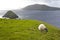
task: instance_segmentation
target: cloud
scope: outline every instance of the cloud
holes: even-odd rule
[[[28,0],[0,0],[0,10],[8,10],[15,9],[19,9],[24,7],[28,5],[34,3],[32,1]]]
[[[60,0],[30,0],[33,1],[37,3],[49,5],[49,6],[60,7]]]
[[[9,10],[14,9],[12,10],[16,9],[20,9],[26,6],[37,3],[41,4],[45,4],[51,6],[53,6],[60,7],[60,0],[0,0],[0,10]]]

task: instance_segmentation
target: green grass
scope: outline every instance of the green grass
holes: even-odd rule
[[[0,19],[0,40],[60,40],[60,32],[59,28],[56,28],[56,27],[44,22],[36,20],[21,20],[7,19]],[[48,33],[43,33],[41,32],[37,29],[39,25],[40,24],[42,23],[46,25],[48,29]]]

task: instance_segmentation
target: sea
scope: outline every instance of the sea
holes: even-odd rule
[[[53,11],[46,11],[34,10],[26,10],[24,11],[16,11],[16,12],[19,16],[21,19],[29,19],[36,20],[40,20],[48,23],[53,25],[57,27],[60,27],[60,11],[59,10]]]

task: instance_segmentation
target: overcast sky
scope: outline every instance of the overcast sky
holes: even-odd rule
[[[35,3],[44,4],[57,7],[60,7],[60,0],[0,0],[0,10],[5,10],[16,9],[20,9],[28,5],[35,4]]]
[[[60,7],[60,0],[32,0],[30,1],[34,1],[38,3],[43,3],[49,5],[49,6]]]

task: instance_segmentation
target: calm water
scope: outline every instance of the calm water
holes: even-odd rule
[[[38,11],[34,10],[36,11],[21,11],[20,13],[18,12],[21,18],[24,19],[35,19],[44,21],[51,24],[56,26],[59,27],[60,27],[60,11]]]

